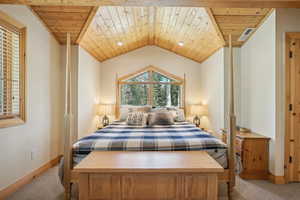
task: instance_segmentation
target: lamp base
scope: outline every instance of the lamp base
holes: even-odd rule
[[[200,117],[199,117],[196,115],[193,120],[193,123],[198,127],[200,127]]]
[[[109,125],[109,120],[108,116],[105,115],[102,119],[102,124],[104,128],[106,126]]]

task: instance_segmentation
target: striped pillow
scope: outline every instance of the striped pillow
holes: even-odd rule
[[[140,126],[146,126],[147,124],[147,120],[148,114],[143,112],[132,112],[128,114],[127,119],[126,121],[127,125]]]

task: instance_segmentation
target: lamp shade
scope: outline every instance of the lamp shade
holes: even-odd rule
[[[207,116],[208,115],[208,111],[207,106],[199,104],[194,104],[196,105],[191,105],[190,109],[191,113],[191,115]]]
[[[113,105],[111,104],[99,104],[98,109],[98,115],[111,115],[113,111]]]

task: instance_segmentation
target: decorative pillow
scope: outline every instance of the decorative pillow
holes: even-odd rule
[[[126,121],[127,125],[142,126],[146,126],[147,124],[147,120],[148,114],[143,112],[130,112],[132,113],[128,113],[127,119]]]
[[[151,106],[132,106],[126,105],[128,106],[121,106],[120,109],[120,115],[119,120],[122,121],[126,121],[129,113],[134,112],[142,112],[147,113],[151,111]]]
[[[155,112],[149,113],[148,118],[148,124],[149,126],[158,125],[170,125],[174,124],[174,118],[172,114],[173,113],[171,113],[167,111],[163,112]]]
[[[120,113],[119,120],[122,121],[126,121],[128,116],[129,110],[129,108],[125,107],[121,107],[120,109]]]
[[[185,121],[185,117],[184,110],[182,109],[177,109],[176,112],[176,117],[173,119],[177,122],[184,122]]]
[[[185,117],[184,110],[177,107],[167,107],[167,111],[168,110],[172,113],[174,117],[174,121],[177,122],[183,122],[185,121]]]

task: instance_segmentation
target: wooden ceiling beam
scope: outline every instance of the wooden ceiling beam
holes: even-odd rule
[[[85,13],[90,11],[90,7],[86,6],[35,6],[34,9],[37,12],[46,12],[51,13],[51,12],[70,13],[70,12],[75,13]]]
[[[250,8],[252,9],[246,8],[225,8],[227,9],[221,8],[213,8],[212,11],[214,15],[235,15],[242,16],[246,15],[251,16],[257,16],[261,15],[264,16],[268,13],[269,9],[270,8]]]
[[[0,4],[17,4],[43,6],[101,6],[108,5],[115,6],[113,5],[126,6],[174,6],[181,7],[179,6],[196,7],[206,7],[241,8],[300,8],[300,4],[299,0],[163,0],[165,1],[159,0],[50,0],[52,1],[46,0],[1,0]]]
[[[78,45],[85,34],[89,26],[93,20],[95,15],[96,15],[97,12],[99,7],[97,6],[96,6],[92,8],[86,21],[81,31],[80,30],[80,35],[79,33],[77,40],[76,38],[76,42]]]
[[[210,8],[206,8],[206,11],[214,27],[221,42],[224,47],[225,44],[225,40],[223,34],[220,29],[219,25],[217,24],[214,16]]]

